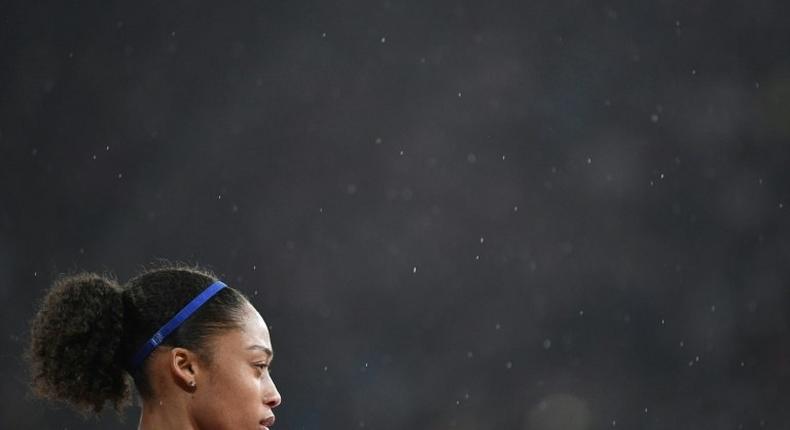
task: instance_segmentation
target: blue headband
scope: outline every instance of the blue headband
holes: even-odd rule
[[[131,361],[132,369],[137,369],[154,349],[162,343],[165,338],[169,335],[213,296],[227,286],[227,285],[220,281],[216,281],[208,287],[185,306],[171,319],[158,330],[137,352],[133,357]]]

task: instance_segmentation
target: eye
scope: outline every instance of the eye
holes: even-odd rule
[[[262,371],[268,369],[269,372],[271,372],[271,368],[270,364],[266,363],[257,363],[253,365],[258,368]]]

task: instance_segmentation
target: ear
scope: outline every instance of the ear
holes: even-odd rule
[[[177,385],[190,392],[194,387],[200,372],[199,361],[197,354],[185,348],[175,347],[170,350],[169,355],[169,367]]]

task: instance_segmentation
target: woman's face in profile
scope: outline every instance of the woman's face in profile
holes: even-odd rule
[[[241,329],[227,331],[214,337],[212,342],[213,360],[210,367],[196,375],[196,387],[190,413],[194,419],[197,428],[217,430],[263,430],[273,424],[274,416],[272,409],[280,404],[281,398],[270,375],[269,369],[272,359],[272,347],[268,328],[259,313],[249,304]]]

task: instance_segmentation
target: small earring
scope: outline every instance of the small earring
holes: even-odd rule
[[[188,382],[188,385],[193,388],[196,387],[196,382],[193,380],[192,380]]]

